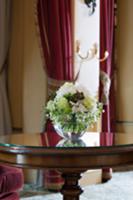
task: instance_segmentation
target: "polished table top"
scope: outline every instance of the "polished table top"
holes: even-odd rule
[[[65,141],[60,138],[57,142],[52,145],[48,146],[43,146],[41,142],[45,139],[47,142],[47,133],[43,134],[36,133],[32,134],[15,134],[0,136],[0,162],[6,164],[14,166],[22,167],[26,167],[40,169],[57,169],[61,172],[64,179],[64,184],[61,190],[64,200],[79,200],[79,196],[83,191],[78,184],[78,180],[80,179],[82,173],[89,169],[97,169],[101,168],[133,164],[133,133],[94,133],[87,132],[83,136],[78,142]]]
[[[47,133],[43,134],[37,133],[25,134],[27,133],[4,135],[6,136],[0,136],[0,162],[9,163],[19,166],[23,167],[44,168],[51,168],[62,169],[66,168],[70,166],[76,168],[80,167],[81,163],[83,168],[86,169],[98,168],[104,166],[112,166],[124,164],[129,164],[132,162],[132,158],[126,162],[127,154],[133,157],[133,133],[104,133],[86,132],[78,142],[72,142],[60,139],[53,145],[47,146],[43,146],[41,141],[46,140]],[[119,154],[123,155],[123,159],[118,159],[118,163],[113,159],[104,159],[104,157],[115,155],[119,155]],[[75,163],[71,162],[74,157]],[[91,159],[94,155],[96,159]],[[59,161],[55,163],[55,159]],[[124,156],[125,154],[125,159],[123,162]],[[84,160],[86,156],[87,160]],[[45,162],[43,161],[45,157]]]
[[[70,142],[70,140],[66,140],[62,138],[59,138],[56,144],[50,144],[50,146],[43,146],[42,143],[42,139],[47,137],[47,133],[41,134],[43,133],[21,133],[4,135],[0,135],[0,149],[3,149],[3,147],[13,148],[17,149],[21,148],[25,149],[29,147],[32,148],[36,148],[36,150],[42,148],[53,148],[51,147],[58,148],[62,148],[66,149],[66,147],[69,148],[78,148],[76,147],[83,148],[93,148],[97,146],[99,148],[103,148],[103,146],[119,147],[120,146],[124,147],[128,146],[133,145],[133,133],[110,133],[100,132],[102,133],[96,132],[87,132],[77,141],[79,142]]]

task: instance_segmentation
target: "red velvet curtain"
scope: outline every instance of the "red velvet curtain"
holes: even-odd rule
[[[46,64],[45,66],[47,70],[48,76],[49,77],[58,80],[72,80],[73,78],[73,73],[72,52],[72,40],[71,9],[71,1],[69,0],[61,1],[63,0],[55,0],[57,1],[49,0],[38,0],[38,17],[39,27],[41,39],[41,43],[43,51],[43,55],[45,59]]]
[[[108,51],[109,55],[106,61],[100,63],[100,69],[101,71],[106,73],[105,76],[106,74],[108,79],[109,78],[111,82],[111,85],[109,89],[110,92],[107,100],[104,105],[104,111],[102,118],[102,131],[107,131],[109,132],[114,131],[114,100],[115,99],[111,98],[115,96],[110,94],[114,94],[114,83],[113,78],[114,70],[113,55],[114,33],[114,0],[108,0],[110,1],[105,0],[101,0],[103,1],[100,1],[100,53],[102,57],[106,49]],[[102,84],[100,90],[101,94],[100,97],[100,99],[102,95],[106,95],[107,94],[103,94],[103,88],[105,86],[106,88],[106,79],[105,81],[105,85],[103,86]]]
[[[72,17],[71,0],[38,0],[37,7],[37,12],[39,29],[41,41],[42,53],[43,57],[45,61],[44,66],[48,76],[48,93],[51,94],[55,90],[65,81],[69,81],[73,80],[73,54],[72,21]],[[46,125],[42,139],[43,145],[52,146],[56,144],[59,138],[49,120]],[[45,184],[48,189],[59,189],[63,182],[58,172],[52,170],[47,172],[44,177],[45,179]]]
[[[102,116],[102,131],[107,133],[106,138],[102,138],[101,143],[103,145],[108,145],[108,141],[107,136],[109,134],[113,131],[115,130],[115,111],[114,113],[115,107],[115,101],[114,96],[115,98],[114,87],[114,75],[113,77],[114,71],[114,64],[113,60],[114,52],[114,7],[115,1],[113,0],[104,0],[100,1],[100,54],[102,58],[106,49],[107,50],[109,54],[109,55],[106,61],[100,63],[100,81],[101,79],[100,86],[100,100],[103,101],[104,107],[103,105],[104,112]],[[103,169],[103,179],[109,179],[111,175],[110,174],[110,169]]]

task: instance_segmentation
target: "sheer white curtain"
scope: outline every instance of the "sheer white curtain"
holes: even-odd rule
[[[11,1],[9,0],[0,0],[0,134],[6,134],[11,132],[11,126],[9,109],[8,104],[7,96],[6,79],[6,65],[8,50],[9,42],[9,38],[10,30],[9,32],[10,18],[10,5]]]

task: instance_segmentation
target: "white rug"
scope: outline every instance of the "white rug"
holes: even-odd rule
[[[128,171],[130,172],[125,172],[113,173],[113,177],[109,182],[102,184],[93,185],[87,186],[84,188],[84,192],[81,196],[80,199],[83,200],[133,200],[133,171]],[[58,193],[54,194],[44,194],[43,196],[42,192],[40,195],[39,193],[34,196],[30,197],[23,198],[22,196],[21,200],[58,200],[62,200],[62,195]]]

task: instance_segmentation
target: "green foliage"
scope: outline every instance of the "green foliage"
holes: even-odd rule
[[[53,124],[57,125],[61,128],[63,132],[68,132],[79,133],[84,131],[89,127],[90,127],[97,121],[100,116],[102,112],[102,104],[97,101],[96,98],[92,97],[89,93],[87,94],[84,93],[84,89],[83,91],[79,90],[79,88],[75,88],[77,87],[71,83],[70,86],[71,92],[69,92],[69,83],[65,83],[57,92],[56,95],[53,100],[49,100],[45,108],[45,112],[46,117],[51,119],[53,123]]]

